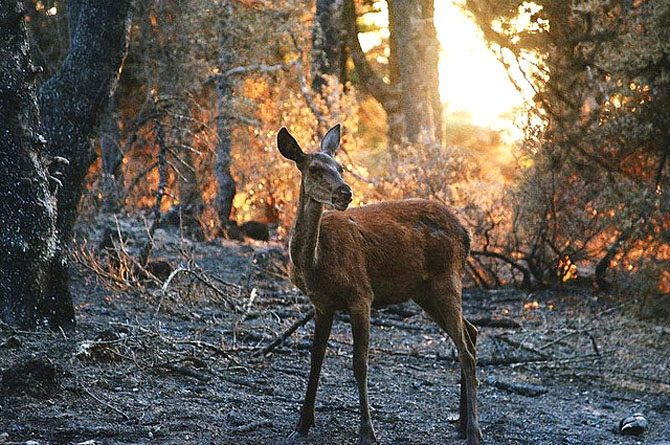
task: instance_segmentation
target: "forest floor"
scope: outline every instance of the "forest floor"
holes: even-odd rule
[[[52,444],[195,443],[281,444],[295,425],[307,380],[312,322],[300,328],[279,347],[264,357],[258,351],[310,310],[309,302],[285,278],[285,256],[280,245],[263,243],[247,244],[224,241],[194,243],[181,240],[175,229],[157,231],[155,255],[191,271],[177,272],[162,291],[160,284],[142,289],[93,272],[80,264],[73,267],[73,290],[78,319],[73,332],[23,332],[0,326],[0,443],[47,443]],[[467,289],[464,295],[464,314],[479,324],[479,404],[482,430],[487,444],[670,444],[670,325],[636,319],[630,303],[578,289],[529,293],[511,289]],[[380,444],[423,444],[464,443],[455,437],[460,375],[453,345],[414,303],[373,312],[369,380],[373,419]],[[352,341],[346,314],[336,317],[317,396],[317,420],[305,444],[355,444],[358,429],[357,398],[351,365]],[[620,419],[639,411],[647,417],[650,427],[640,436],[624,436],[617,432]],[[91,245],[101,233],[92,229]],[[484,326],[494,320],[506,327]]]

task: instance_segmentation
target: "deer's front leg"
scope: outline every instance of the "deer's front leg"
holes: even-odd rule
[[[371,422],[368,393],[367,380],[369,334],[370,306],[361,306],[350,309],[350,316],[352,328],[352,333],[354,345],[353,358],[353,368],[358,388],[361,420],[360,418],[359,445],[369,445],[377,443],[375,436],[374,429]]]
[[[314,416],[315,400],[321,368],[332,326],[333,316],[333,312],[320,312],[318,309],[315,313],[315,329],[312,347],[310,372],[307,390],[301,411],[300,418],[296,429],[289,437],[293,438],[297,436],[306,436],[314,422]]]

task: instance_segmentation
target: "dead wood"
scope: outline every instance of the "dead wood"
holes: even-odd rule
[[[254,354],[264,356],[271,352],[276,348],[283,343],[283,341],[299,328],[303,326],[313,318],[315,313],[314,309],[309,310],[303,317],[295,322],[276,339],[268,345],[261,350],[260,353]]]
[[[521,328],[521,324],[515,320],[508,318],[500,318],[484,317],[469,320],[473,325],[481,327],[507,328]]]
[[[497,388],[516,393],[524,396],[535,397],[547,393],[548,389],[544,386],[522,382],[517,382],[501,380],[493,376],[489,376],[483,381],[486,383]]]

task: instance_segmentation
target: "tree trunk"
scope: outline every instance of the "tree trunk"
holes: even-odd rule
[[[233,66],[233,37],[228,31],[227,21],[232,17],[232,7],[227,1],[224,6],[223,17],[220,25],[219,48],[219,67],[222,75],[218,77],[217,86],[218,109],[217,124],[217,137],[215,171],[218,186],[215,201],[216,208],[221,224],[225,228],[229,221],[234,197],[236,192],[236,186],[230,170],[232,158],[231,153],[231,142],[232,122],[231,113],[233,89],[231,78],[223,74]]]
[[[37,71],[30,61],[22,0],[3,0],[0,11],[0,121],[3,127],[0,135],[0,234],[0,318],[11,326],[32,327],[43,322],[54,327],[70,325],[73,321],[72,305],[51,294],[51,273],[63,258],[57,236],[55,208],[52,194],[49,188],[48,173],[43,165],[44,138],[40,134],[40,121],[35,88],[34,77]]]
[[[313,77],[312,88],[315,92],[320,93],[326,82],[323,76],[328,75],[335,76],[340,79],[342,71],[341,61],[342,47],[342,10],[343,0],[316,0],[316,14],[312,37],[313,41],[312,70]]]
[[[387,0],[389,15],[389,74],[391,85],[400,85],[400,74],[397,53],[396,24],[394,16],[389,12],[393,7],[393,0]],[[401,141],[405,132],[404,123],[404,119],[402,113],[402,107],[400,103],[392,110],[386,110],[387,114],[387,134],[388,142],[390,146],[398,145]],[[402,100],[398,97],[398,102]],[[395,150],[390,152],[394,154]]]
[[[68,159],[69,163],[62,180],[63,185],[57,192],[58,213],[57,226],[61,238],[66,245],[71,240],[79,202],[83,191],[85,176],[95,156],[92,143],[102,117],[107,109],[111,96],[114,92],[126,53],[131,21],[131,0],[69,0],[68,5],[70,24],[70,50],[58,72],[42,85],[37,96],[42,116],[43,131],[47,140],[47,149],[50,154]]]
[[[433,102],[435,93],[437,89],[437,78],[435,74],[437,59],[435,52],[437,47],[436,35],[432,15],[432,0],[406,0],[389,2],[389,14],[393,16],[397,53],[397,60],[402,90],[402,109],[405,127],[405,135],[410,142],[428,143],[435,140],[437,117],[434,113]]]
[[[441,144],[443,140],[443,120],[442,116],[443,112],[439,89],[439,65],[440,45],[437,36],[434,20],[434,0],[422,0],[422,17],[424,25],[426,52],[425,56],[426,60],[426,70],[432,116],[435,135],[434,133],[435,140]]]
[[[24,326],[45,324],[53,328],[71,326],[74,322],[74,314],[69,288],[66,256],[62,253],[71,239],[79,201],[82,195],[84,178],[94,157],[92,140],[114,90],[126,51],[130,24],[130,0],[68,0],[70,50],[59,71],[42,86],[36,99],[32,80],[35,71],[30,62],[21,2],[17,0],[4,0],[2,10],[0,62],[2,77],[1,85],[9,85],[0,96],[0,119],[9,131],[2,133],[2,172],[0,198],[2,202],[0,233],[3,255],[0,261],[1,318],[9,323]],[[49,189],[48,174],[41,165],[42,150],[63,166],[58,177],[55,205]]]

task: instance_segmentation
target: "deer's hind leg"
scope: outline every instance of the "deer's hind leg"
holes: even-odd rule
[[[467,431],[467,396],[465,375],[463,371],[461,371],[460,392],[459,417],[459,423],[458,430],[461,437],[466,437]],[[476,362],[476,345],[478,332],[476,327],[464,318],[463,319],[465,330],[465,339],[468,347],[472,355],[474,356]]]
[[[461,368],[460,424],[459,429],[467,435],[467,445],[479,445],[481,437],[481,433],[478,422],[478,417],[476,395],[477,382],[476,377],[476,328],[464,319],[462,314],[461,279],[450,278],[434,279],[430,282],[427,291],[417,298],[415,300],[426,312],[448,335],[453,341],[458,352]]]

